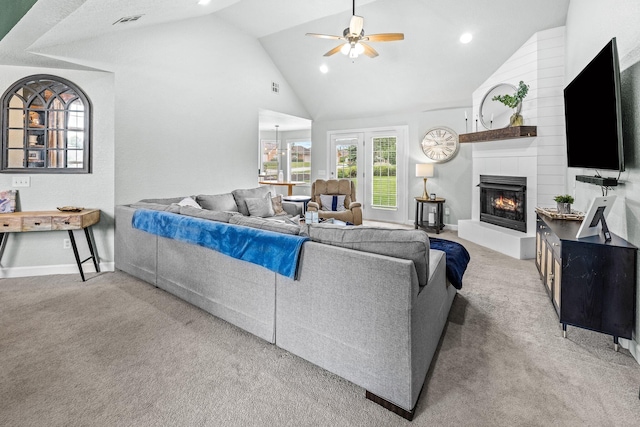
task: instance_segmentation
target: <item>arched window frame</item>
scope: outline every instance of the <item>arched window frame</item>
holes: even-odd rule
[[[2,96],[2,149],[0,163],[0,172],[5,173],[54,174],[78,174],[91,173],[92,152],[92,105],[85,93],[75,84],[65,79],[52,75],[40,74],[26,77],[19,80],[6,90]],[[23,106],[9,105],[15,95],[21,102]],[[77,142],[75,147],[68,143],[73,140]],[[23,114],[17,121],[18,114]],[[21,125],[16,124],[21,120]]]

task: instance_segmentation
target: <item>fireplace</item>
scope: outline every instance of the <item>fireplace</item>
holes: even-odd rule
[[[526,219],[527,215],[526,206],[526,177],[487,175],[480,175],[480,214],[480,221],[527,233],[526,232]]]

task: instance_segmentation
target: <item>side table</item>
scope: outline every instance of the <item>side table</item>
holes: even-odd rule
[[[443,219],[443,205],[447,199],[441,198],[430,199],[419,197],[415,197],[416,202],[415,219],[414,225],[416,230],[420,227],[426,230],[433,230],[438,234],[444,228]],[[436,204],[435,220],[433,225],[424,222],[424,203],[429,204]]]

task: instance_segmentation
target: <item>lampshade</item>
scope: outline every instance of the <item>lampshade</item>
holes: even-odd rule
[[[427,163],[429,164],[416,164],[416,177],[433,177],[434,175],[434,167],[432,163]]]

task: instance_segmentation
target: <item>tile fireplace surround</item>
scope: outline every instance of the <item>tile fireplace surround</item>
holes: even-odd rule
[[[481,101],[487,91],[498,83],[510,83],[516,86],[521,79],[530,85],[529,93],[523,102],[521,113],[525,119],[525,125],[537,126],[537,137],[472,143],[472,203],[471,220],[458,220],[458,233],[460,237],[518,259],[529,259],[535,257],[535,228],[536,222],[535,207],[555,207],[553,196],[565,193],[566,170],[563,96],[564,74],[564,26],[536,33],[519,49],[486,81],[473,94],[474,115],[478,114]],[[517,176],[526,178],[526,232],[513,230],[480,221],[480,190],[477,186],[480,182],[480,175]]]

